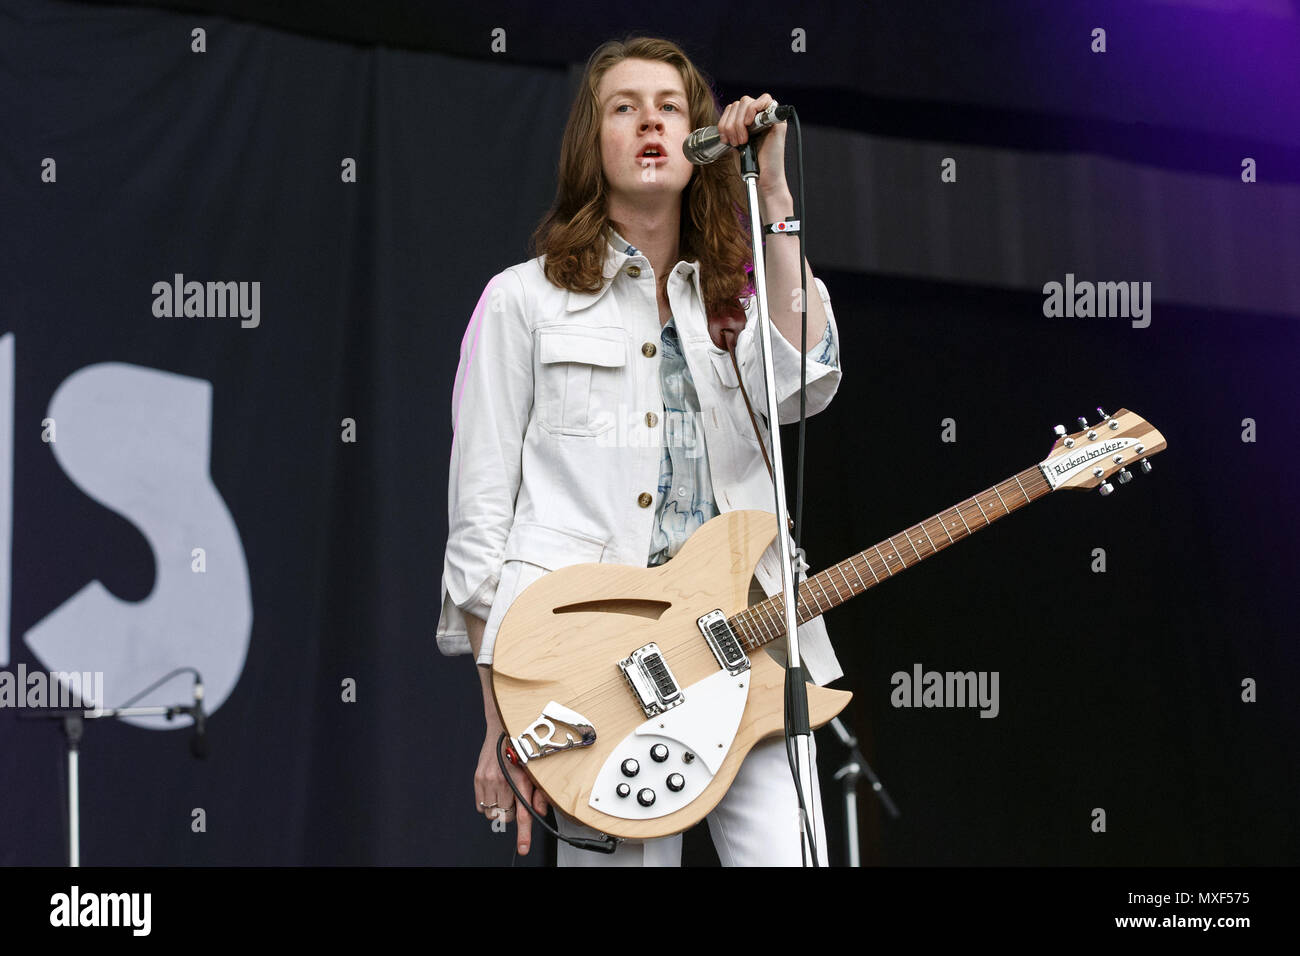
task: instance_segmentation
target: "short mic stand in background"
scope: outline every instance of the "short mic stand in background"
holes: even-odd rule
[[[845,811],[847,856],[850,867],[860,867],[860,853],[857,806],[857,786],[860,779],[865,776],[892,819],[897,819],[901,814],[896,805],[860,751],[857,739],[837,716],[829,724],[849,752],[846,762],[835,772],[834,778],[842,783]]]
[[[188,714],[194,719],[195,735],[191,742],[191,751],[196,758],[202,759],[207,757],[206,722],[203,707],[203,686],[200,678],[194,687],[194,703],[186,705],[121,707],[106,709],[62,708],[44,709],[37,713],[20,712],[20,716],[29,719],[59,720],[66,742],[67,780],[67,821],[69,867],[80,867],[79,758],[86,720],[90,719],[147,716],[162,716],[170,721],[180,714]]]

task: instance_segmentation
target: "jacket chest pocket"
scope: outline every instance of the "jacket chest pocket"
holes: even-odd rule
[[[616,411],[622,396],[627,355],[626,336],[622,328],[560,327],[538,329],[538,350],[539,364],[536,401],[540,423],[551,433],[593,437],[614,427]]]
[[[723,416],[733,431],[749,443],[756,454],[759,447],[759,441],[741,393],[740,382],[728,352],[716,353],[711,350],[709,356],[716,375],[719,397],[721,401],[719,414]],[[752,405],[755,415],[764,433],[764,444],[769,442],[765,413],[766,405]],[[765,393],[762,389],[750,393],[750,402],[764,398]]]

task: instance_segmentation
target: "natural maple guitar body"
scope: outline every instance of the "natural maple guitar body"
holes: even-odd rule
[[[652,642],[657,645],[686,697],[682,709],[692,706],[692,684],[719,673],[719,665],[696,624],[698,615],[717,607],[728,617],[746,608],[749,584],[761,555],[776,538],[776,516],[762,511],[731,511],[713,518],[694,533],[670,562],[652,569],[608,564],[573,565],[547,574],[526,589],[528,601],[516,600],[503,619],[493,654],[493,687],[505,726],[513,737],[532,724],[552,700],[580,713],[590,721],[597,734],[594,745],[528,761],[527,769],[560,811],[599,831],[626,838],[651,838],[682,831],[706,816],[725,794],[746,755],[762,738],[783,733],[785,669],[762,648],[749,653],[750,668],[736,678],[747,683],[747,697],[736,735],[705,791],[679,810],[644,821],[612,816],[589,805],[597,775],[620,742],[649,720],[615,663]],[[628,781],[633,801],[642,782],[654,779],[659,801],[668,796],[660,779],[672,772],[699,773],[703,754],[690,765],[680,763],[681,748],[672,748],[662,766],[643,760],[642,771]],[[820,727],[843,710],[852,694],[809,685],[808,695],[812,726]]]
[[[783,733],[784,669],[767,650],[786,632],[782,594],[748,605],[749,583],[759,559],[776,537],[776,516],[762,511],[730,511],[703,524],[669,563],[651,569],[607,564],[578,564],[543,575],[515,599],[501,623],[494,650],[492,688],[514,751],[557,809],[601,832],[621,838],[653,838],[685,830],[709,813],[727,791],[747,753],[763,738]],[[1045,460],[799,582],[795,617],[803,624],[1056,490],[1097,488],[1109,497],[1112,475],[1121,486],[1152,467],[1148,459],[1166,448],[1164,436],[1140,416],[1124,408],[1071,435],[1057,425],[1058,438]],[[851,694],[807,685],[812,726],[822,726],[843,709]]]

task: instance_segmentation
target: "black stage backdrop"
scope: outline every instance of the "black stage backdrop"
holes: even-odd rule
[[[479,691],[469,658],[442,659],[433,645],[444,539],[451,386],[465,325],[489,276],[527,257],[526,238],[549,203],[573,73],[531,61],[363,46],[195,13],[5,0],[0,3],[3,325],[0,331],[0,466],[13,454],[0,523],[12,555],[0,593],[10,598],[0,670],[103,670],[107,703],[120,703],[178,665],[200,666],[208,683],[210,759],[189,757],[187,721],[89,724],[81,764],[83,861],[95,865],[510,864],[514,846],[474,814],[471,775],[481,740]],[[808,422],[804,542],[814,569],[847,556],[1043,458],[1055,423],[1126,405],[1159,426],[1171,444],[1153,470],[1104,500],[1092,493],[1058,494],[827,617],[856,700],[845,715],[904,815],[892,822],[864,792],[861,817],[866,863],[1293,864],[1297,853],[1295,570],[1296,299],[1279,280],[1283,250],[1267,245],[1256,260],[1219,255],[1189,265],[1219,291],[1257,269],[1273,313],[1157,299],[1149,329],[1118,319],[1045,319],[1040,286],[1066,270],[1027,275],[1017,289],[821,267],[835,241],[810,214],[809,257],[831,292],[842,337],[844,383],[829,411]],[[0,710],[0,864],[59,864],[65,857],[62,736],[36,709]],[[999,672],[999,714],[891,706],[891,674],[923,668]],[[154,284],[186,281],[260,284],[249,317],[159,317]],[[1100,198],[1045,183],[1038,221],[1068,223]],[[808,192],[824,207],[861,194],[823,176],[810,149]],[[935,196],[888,207],[899,228],[935,220]],[[1077,261],[1090,262],[1117,224],[1095,220]],[[190,679],[178,676],[145,702],[185,702]],[[725,100],[761,91],[763,79],[720,84]],[[1026,119],[1002,144],[1017,148],[1040,127]],[[823,780],[841,754],[822,731]],[[689,50],[710,70],[706,24]],[[827,786],[832,841],[843,826]],[[795,429],[785,429],[787,466],[793,474]],[[1144,278],[1140,269],[1088,278]],[[918,110],[943,126],[933,101]]]

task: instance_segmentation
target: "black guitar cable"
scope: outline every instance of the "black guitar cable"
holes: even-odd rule
[[[605,836],[599,839],[583,838],[571,838],[563,835],[536,811],[530,800],[525,800],[516,785],[507,765],[502,746],[508,735],[503,730],[496,746],[498,760],[502,773],[515,795],[517,806],[523,806],[542,827],[555,838],[579,849],[611,854],[616,850],[619,844],[623,842],[621,838]],[[516,811],[516,824],[518,820],[518,811]]]

